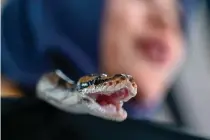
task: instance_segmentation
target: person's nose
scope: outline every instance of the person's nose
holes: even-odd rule
[[[162,31],[167,29],[168,27],[168,23],[165,16],[164,17],[164,13],[163,13],[158,9],[154,9],[150,11],[149,11],[147,15],[147,19],[146,21],[147,27],[148,25],[151,30],[157,30],[157,31],[161,30]]]

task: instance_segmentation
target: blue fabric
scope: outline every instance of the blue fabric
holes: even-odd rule
[[[74,80],[81,76],[90,73],[98,72],[97,65],[97,49],[100,20],[103,9],[103,1],[93,0],[91,1],[87,0],[83,1],[75,0],[68,1],[46,0],[11,0],[3,7],[2,14],[2,74],[19,83],[24,86],[33,88],[39,77],[45,72],[50,71],[58,67]]]

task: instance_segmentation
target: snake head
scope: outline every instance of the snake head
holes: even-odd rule
[[[128,101],[137,94],[137,86],[132,76],[125,74],[117,74],[110,76],[106,74],[89,74],[91,75],[84,76],[79,79],[77,83],[76,90],[80,93],[81,97],[80,103],[82,104],[86,111],[88,113],[92,115],[111,120],[120,121],[124,121],[127,117],[127,113],[123,108],[123,103]]]

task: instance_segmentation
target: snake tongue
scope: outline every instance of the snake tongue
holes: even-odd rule
[[[110,105],[110,104],[115,106],[118,112],[118,110],[119,110],[121,106],[120,102],[116,102],[118,101],[108,99],[108,100],[105,99],[106,97],[105,98],[103,97],[100,98],[95,101],[101,105],[101,106],[105,106]]]
[[[128,97],[129,95],[128,90],[124,89],[125,90],[121,90],[108,95],[102,94],[98,94],[97,99],[96,97],[96,102],[102,106],[110,105],[114,105],[115,106],[117,111],[119,111],[119,109],[120,109],[122,105],[122,101]]]

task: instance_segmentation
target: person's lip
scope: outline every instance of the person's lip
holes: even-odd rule
[[[170,50],[170,49],[167,43],[162,39],[147,37],[149,38],[143,38],[137,39],[136,46],[137,46],[139,51],[143,57],[150,61],[154,63],[163,64],[164,64],[169,60]]]

